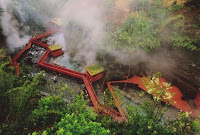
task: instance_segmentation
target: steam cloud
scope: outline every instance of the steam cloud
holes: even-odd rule
[[[61,0],[55,1],[57,0],[44,0],[35,2],[33,1],[28,1],[29,5],[36,9],[40,9],[37,16],[35,16],[35,13],[30,13],[28,17],[26,13],[23,13],[20,9],[21,7],[16,10],[20,18],[24,23],[31,15],[33,20],[37,22],[36,18],[37,19],[41,19],[39,20],[45,24],[45,23],[52,18],[61,18],[63,24],[65,40],[64,42],[61,34],[57,36],[56,41],[58,43],[62,43],[64,50],[65,48],[68,52],[70,48],[71,50],[75,49],[76,53],[74,59],[74,60],[79,61],[84,61],[88,65],[94,63],[96,59],[96,55],[99,49],[102,44],[102,38],[104,34],[104,24],[101,17],[101,11],[97,0],[86,0],[82,1],[78,0],[66,0],[68,1]],[[7,39],[7,43],[10,50],[14,51],[15,48],[20,47],[26,44],[30,38],[30,36],[25,36],[25,35],[21,37],[18,35],[22,34],[18,32],[16,20],[13,19],[8,6],[14,2],[10,0],[6,1],[4,0],[0,0],[0,4],[4,11],[1,19],[1,23],[3,27],[3,32]],[[76,32],[73,38],[68,38],[73,34],[74,28],[70,33],[68,32],[69,26],[68,26],[70,22],[76,22],[79,26],[84,32],[84,34],[82,38],[78,40],[78,37],[80,37],[80,31]],[[46,14],[41,11],[46,11]],[[63,45],[65,42],[67,46]],[[28,3],[25,0],[24,3]],[[40,6],[38,7],[35,6]]]
[[[96,0],[86,0],[82,1],[76,0],[69,0],[69,1],[65,3],[62,7],[60,7],[58,12],[56,14],[60,16],[65,23],[64,24],[64,28],[66,32],[65,35],[68,36],[73,33],[68,33],[67,30],[68,32],[67,23],[68,25],[71,21],[75,21],[83,30],[87,29],[88,31],[85,35],[78,43],[74,44],[72,44],[70,48],[74,48],[75,47],[79,48],[76,53],[75,58],[75,60],[81,60],[85,61],[87,65],[94,63],[96,59],[96,55],[99,50],[100,46],[103,45],[102,41],[104,30],[104,24],[101,17],[102,17],[100,8]],[[73,40],[77,40],[77,36],[79,36],[78,32],[75,36],[74,34]],[[70,40],[66,41],[68,46],[69,46],[69,42],[71,42],[72,38]]]
[[[75,53],[73,59],[76,61],[84,62],[87,66],[96,62],[97,53],[101,50],[102,47],[105,47],[103,38],[106,33],[104,29],[105,24],[102,18],[102,11],[99,4],[99,0],[86,0],[82,1],[78,0],[46,0],[36,1],[24,0],[27,4],[36,9],[39,9],[38,12],[33,12],[26,7],[28,12],[30,12],[28,15],[20,10],[22,8],[17,8],[17,11],[20,17],[25,23],[27,19],[33,19],[36,23],[39,19],[43,24],[52,18],[61,18],[63,24],[65,41],[63,41],[63,38],[57,38],[57,43],[63,43],[64,47],[63,47],[66,51]],[[21,37],[16,26],[16,20],[12,19],[11,13],[9,9],[9,4],[14,1],[8,0],[1,0],[0,4],[4,11],[1,19],[1,23],[3,27],[3,33],[7,38],[7,42],[10,49],[12,51],[16,48],[25,45],[28,41],[30,37],[25,35]],[[159,65],[156,67],[163,67],[161,68],[169,67],[168,63],[172,63],[174,62],[164,57],[162,58],[160,54],[156,54],[152,56],[147,55],[146,53],[139,50],[133,54],[125,54],[120,50],[111,50],[106,52],[118,58],[122,64],[129,65],[136,65],[141,62],[150,63],[154,65]],[[47,12],[42,12],[44,10]]]
[[[1,24],[3,29],[3,33],[6,37],[6,41],[10,50],[10,51],[14,51],[16,48],[21,47],[27,43],[29,41],[30,37],[31,36],[23,35],[21,38],[20,35],[16,26],[17,25],[17,21],[13,19],[9,9],[9,5],[11,2],[11,0],[1,0],[0,3],[1,7],[3,10],[3,14],[1,20]],[[21,13],[19,9],[18,12],[19,10],[19,15],[21,15]]]

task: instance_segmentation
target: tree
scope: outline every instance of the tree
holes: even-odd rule
[[[56,126],[52,129],[48,129],[42,133],[47,132],[48,134],[69,135],[75,135],[73,134],[80,135],[86,135],[90,134],[99,135],[105,135],[110,133],[110,131],[104,128],[101,123],[96,122],[97,114],[91,109],[87,107],[86,103],[83,99],[83,96],[76,96],[74,103],[69,104],[67,113],[65,115],[61,120],[62,121],[58,122]]]

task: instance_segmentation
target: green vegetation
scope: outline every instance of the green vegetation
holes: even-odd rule
[[[119,135],[123,134],[128,135],[136,134],[143,135],[141,134],[150,135],[161,135],[159,134],[166,135],[184,135],[189,134],[193,135],[197,134],[199,131],[198,125],[199,127],[198,119],[192,120],[190,118],[188,113],[184,113],[180,112],[178,118],[174,120],[163,117],[163,116],[168,110],[169,102],[173,102],[170,100],[173,95],[169,94],[168,90],[170,89],[171,85],[168,83],[159,83],[159,78],[161,75],[160,73],[156,73],[151,77],[143,78],[144,85],[146,86],[149,93],[156,93],[156,95],[153,99],[149,99],[144,102],[140,105],[132,105],[127,107],[127,122],[120,122],[122,123],[113,122],[109,117],[105,117],[98,119],[102,122],[103,126],[110,130],[111,134],[119,134]],[[164,107],[161,100],[164,100],[162,99],[166,99],[167,102]],[[163,84],[167,88],[165,89],[163,88]]]
[[[187,29],[185,20],[185,16],[181,14],[176,14],[172,16],[170,13],[180,10],[184,8],[182,5],[175,4],[167,8],[163,8],[163,0],[156,0],[150,4],[149,1],[144,0],[140,0],[136,2],[137,7],[133,16],[129,16],[120,28],[116,28],[112,33],[108,41],[108,46],[112,49],[121,49],[125,52],[130,53],[137,49],[141,49],[147,52],[159,47],[164,44],[182,47],[184,47],[192,51],[199,51],[199,40],[198,35],[193,35],[195,34],[188,33]],[[164,31],[168,31],[166,36],[170,38],[166,44],[166,39],[162,39]],[[198,21],[194,25],[198,29],[198,25],[199,25]]]
[[[169,7],[169,11],[172,12],[178,11],[183,8],[183,5],[177,4],[175,4]]]
[[[112,108],[118,111],[118,109],[117,109],[115,101],[111,94],[110,90],[108,89],[106,89],[102,94],[100,100],[103,104]],[[112,87],[114,91],[114,93],[121,106],[123,106],[124,102],[123,100],[123,96],[120,92],[120,89],[117,87]]]
[[[158,31],[153,30],[153,26],[146,18],[145,20],[146,16],[140,16],[142,15],[140,14],[145,15],[144,13],[140,12],[139,13],[134,16],[136,17],[129,17],[126,22],[123,26],[118,37],[121,44],[123,48],[129,50],[129,49],[133,50],[135,48],[140,48],[140,47],[147,51],[148,51],[160,45],[159,39],[158,41],[156,37],[158,33]]]
[[[139,4],[141,8],[140,8],[135,12],[134,16],[130,16],[122,26],[121,28],[116,30],[112,35],[109,44],[112,44],[112,48],[120,48],[127,52],[131,52],[135,50],[136,49],[142,49],[146,51],[149,51],[159,46],[160,46],[159,31],[159,30],[161,23],[167,16],[168,11],[162,5],[162,0],[156,0],[152,5],[150,4],[146,4],[146,2],[145,1],[141,1],[136,4]]]
[[[172,40],[175,46],[177,46],[186,47],[186,48],[191,50],[194,51],[200,51],[200,40],[198,38],[192,39],[187,36],[184,36],[178,35],[174,37],[172,37]]]
[[[74,104],[70,104],[68,108],[68,111],[63,118],[62,118],[60,122],[58,122],[56,126],[52,129],[43,132],[43,133],[46,132],[49,134],[54,134],[63,135],[67,134],[72,135],[76,135],[74,134],[81,135],[91,134],[100,135],[104,135],[109,134],[110,131],[105,129],[102,125],[101,123],[96,122],[97,116],[97,114],[91,109],[87,108],[86,103],[83,99],[83,96],[77,96],[76,100],[75,100]]]
[[[8,65],[9,63],[6,59],[2,58],[0,60],[0,105],[1,109],[0,116],[1,121],[0,124],[0,133],[5,135],[10,134],[17,135],[30,134],[35,135],[40,134],[44,135],[49,134],[56,134],[63,135],[67,134],[74,135],[72,134],[80,135],[93,134],[97,135],[118,134],[124,134],[128,135],[137,134],[161,134],[165,135],[180,134],[195,134],[199,132],[198,121],[190,119],[188,113],[180,113],[178,119],[173,120],[164,118],[163,114],[167,111],[168,103],[164,108],[161,104],[161,100],[168,98],[170,103],[170,99],[173,95],[168,94],[168,89],[170,89],[170,84],[165,83],[161,86],[158,80],[161,74],[155,74],[153,77],[143,78],[144,83],[147,88],[149,93],[155,93],[155,88],[160,89],[152,100],[148,100],[140,105],[136,105],[128,106],[126,115],[127,117],[127,121],[123,121],[119,123],[113,120],[109,116],[98,115],[90,108],[87,105],[87,101],[85,101],[82,95],[79,96],[74,93],[76,98],[71,102],[67,103],[63,100],[62,95],[51,95],[47,97],[43,97],[39,94],[46,82],[43,77],[43,72],[33,78],[34,77],[25,77],[29,74],[27,68],[30,68],[24,65],[21,69],[28,73],[19,75],[24,75],[18,77],[14,75],[14,69]],[[122,96],[120,96],[119,88],[115,88],[115,93],[119,99],[122,104]],[[104,99],[105,104],[111,104],[106,101],[111,99],[104,95]],[[59,85],[58,89],[67,89],[66,85]],[[113,101],[112,98],[109,102]],[[164,85],[165,88],[161,87]]]
[[[175,21],[180,20],[178,19],[184,20],[184,16],[182,15],[176,15],[167,19],[162,22],[160,28],[163,29],[169,24],[170,24]]]
[[[114,121],[111,117],[98,114],[88,105],[88,101],[85,101],[83,95],[78,95],[70,88],[65,84],[61,83],[55,86],[52,82],[45,80],[43,75],[43,71],[39,74],[33,77],[30,72],[31,68],[22,62],[20,66],[20,77],[15,76],[15,70],[10,64],[9,57],[1,56],[4,50],[0,50],[0,133],[4,135],[21,135],[30,134],[35,135],[40,134],[45,135],[49,134],[70,135],[86,135],[90,134],[99,135],[131,135],[135,134],[142,135],[185,135],[187,134],[194,135],[200,132],[198,119],[190,118],[189,113],[180,112],[177,119],[166,118],[164,115],[168,110],[169,104],[172,100],[173,94],[168,92],[171,87],[171,83],[159,83],[159,77],[161,76],[160,72],[142,79],[146,88],[148,93],[153,95],[153,98],[147,100],[139,105],[124,106],[123,102],[123,98],[118,87],[114,88],[114,92],[116,96],[125,109],[127,121],[118,122]],[[149,0],[136,0],[137,7],[133,16],[129,16],[123,24],[112,31],[106,45],[112,49],[122,50],[126,53],[131,53],[138,49],[150,52],[166,43],[162,40],[161,36],[165,30],[169,30],[169,40],[166,44],[173,47],[184,47],[191,51],[200,51],[200,35],[198,34],[200,18],[198,17],[191,31],[187,30],[185,24],[186,17],[181,14],[173,15],[169,14],[175,11],[181,11],[185,6],[175,4],[169,8],[163,8],[163,0],[156,0],[152,3],[149,3]],[[25,26],[30,25],[30,31],[27,32],[33,35],[33,32],[42,30],[42,18],[36,18],[35,14],[47,15],[49,17],[55,16],[51,11],[56,4],[51,5],[50,8],[43,5],[31,6],[38,3],[33,2],[29,3],[25,0],[19,0],[14,3],[12,11],[19,24],[24,24],[19,26],[19,30],[23,30]],[[67,33],[70,46],[75,47],[72,45],[77,44],[87,37],[89,30],[83,28],[76,22],[71,21],[66,28],[70,34]],[[114,100],[111,95],[108,89],[103,92],[101,102],[110,107],[117,110]],[[98,63],[85,69],[93,76],[104,71],[104,70]],[[26,22],[22,20],[15,10],[15,6],[20,7],[27,16]],[[42,96],[39,92],[45,89],[57,91],[54,94],[50,93],[50,96]],[[69,91],[71,101],[65,101],[63,91]],[[191,0],[186,5],[192,2],[195,10],[199,6],[199,1]],[[109,0],[105,5],[109,8],[113,6],[113,0]],[[166,104],[161,103],[165,100]],[[2,11],[0,10],[0,16]]]
[[[86,68],[86,69],[91,76],[93,76],[103,72],[104,70],[104,68],[99,64],[93,64],[95,65],[91,65],[87,67]]]

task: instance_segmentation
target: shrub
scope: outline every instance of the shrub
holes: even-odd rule
[[[178,35],[171,38],[174,45],[174,46],[183,47],[184,47],[192,51],[200,51],[200,40],[196,38],[192,39],[187,36],[185,36],[174,34],[176,35]]]
[[[74,101],[74,103],[69,104],[67,111],[67,112],[60,122],[57,123],[54,128],[45,130],[43,133],[45,132],[49,134],[56,134],[63,135],[67,134],[71,135],[73,134],[80,135],[91,134],[104,135],[109,134],[110,131],[105,129],[102,125],[101,123],[96,122],[97,115],[92,109],[88,108],[87,109],[86,101],[83,100],[83,96],[82,95],[80,96],[76,96],[76,98]]]
[[[129,17],[127,20],[123,25],[121,29],[117,35],[119,35],[117,40],[119,41],[120,47],[121,47],[125,50],[133,50],[137,48],[141,48],[147,51],[148,51],[160,45],[160,41],[157,38],[158,31],[156,31],[151,23],[145,16],[140,16],[142,15],[140,14],[145,15],[144,13],[140,12],[139,12],[133,17]]]
[[[61,97],[53,96],[48,96],[50,97],[45,97],[40,99],[38,108],[33,110],[31,116],[30,115],[29,119],[31,123],[31,126],[32,128],[35,127],[54,125],[54,123],[60,121],[63,116],[64,116],[67,111],[67,106],[64,101]]]
[[[185,112],[179,112],[178,115],[178,119],[173,120],[169,120],[167,128],[173,132],[173,134],[180,135],[195,135],[199,133],[200,129],[199,130],[199,125],[198,118],[195,120],[191,120],[190,116],[189,118],[189,113],[187,112],[183,113]]]
[[[173,5],[168,8],[169,12],[173,12],[178,11],[183,8],[183,5],[177,4],[175,4]]]

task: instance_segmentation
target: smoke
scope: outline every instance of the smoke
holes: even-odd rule
[[[30,37],[31,36],[23,35],[23,33],[21,33],[22,35],[21,37],[19,31],[18,33],[17,25],[17,21],[12,17],[11,12],[9,5],[12,1],[10,0],[1,0],[0,3],[2,10],[3,8],[3,13],[1,19],[1,23],[3,31],[3,33],[6,37],[6,41],[8,45],[8,49],[9,47],[10,51],[14,51],[15,49],[23,46],[29,41]],[[18,11],[19,15],[22,15],[22,11],[21,13],[19,9]]]

